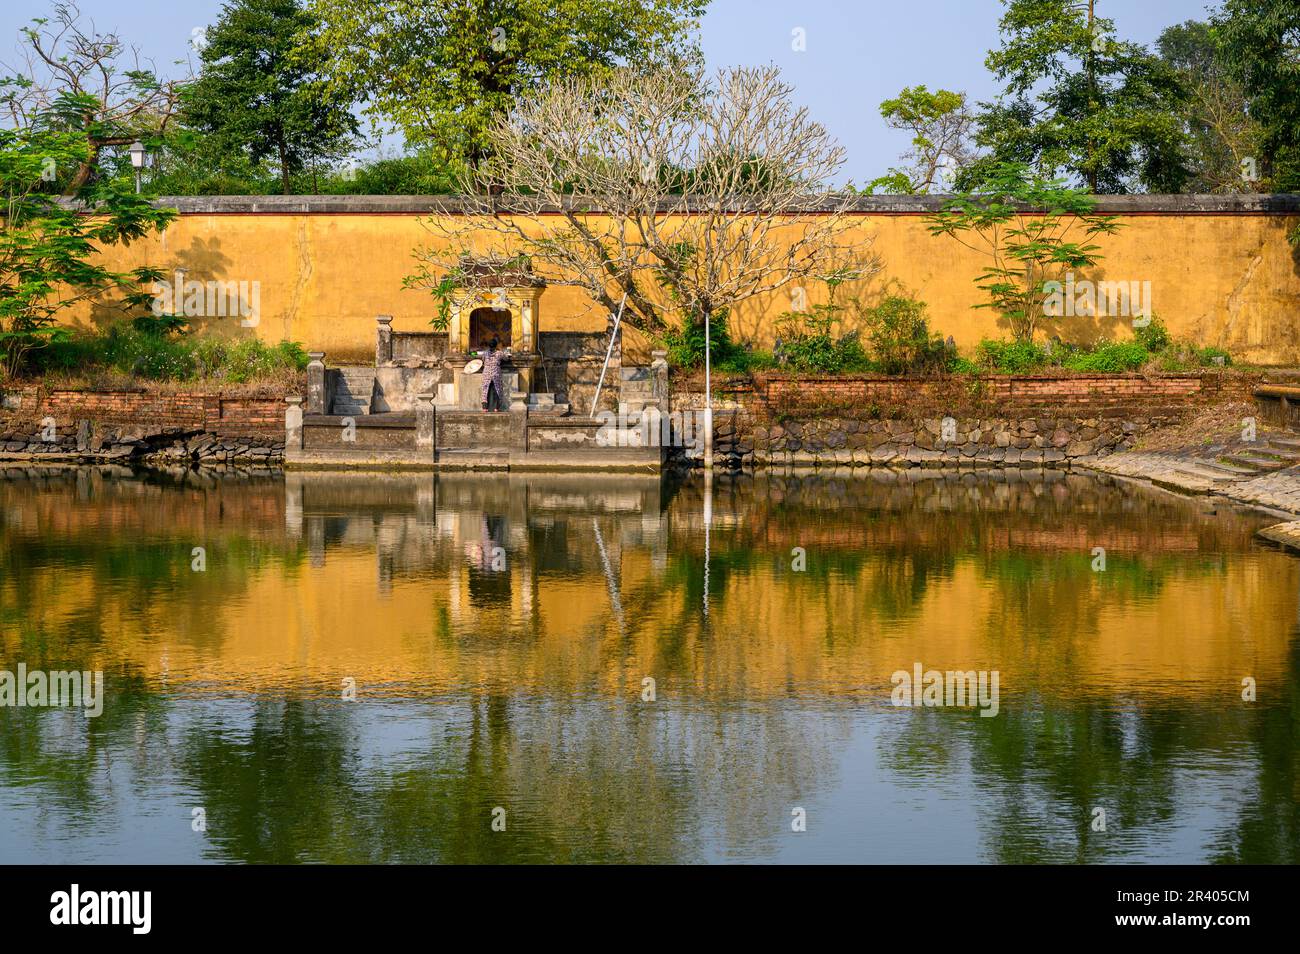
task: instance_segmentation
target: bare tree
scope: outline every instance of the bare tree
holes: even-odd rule
[[[104,149],[128,145],[137,139],[162,135],[179,106],[180,81],[161,79],[151,61],[142,58],[139,47],[127,47],[115,33],[99,33],[93,22],[85,22],[74,3],[55,3],[53,19],[38,19],[21,31],[23,42],[18,50],[23,63],[16,65],[0,62],[0,105],[11,128],[26,128],[39,119],[43,122],[56,115],[67,128],[85,130],[89,151],[65,187],[66,194],[75,194],[92,174]]]
[[[536,274],[554,285],[576,286],[611,313],[625,302],[624,322],[656,338],[664,335],[674,318],[702,324],[751,298],[834,274],[866,274],[876,269],[866,239],[848,234],[851,195],[830,184],[843,163],[844,151],[804,108],[796,107],[775,66],[727,70],[708,82],[698,72],[621,70],[599,79],[566,79],[521,102],[491,128],[491,159],[464,181],[455,215],[434,215],[425,225],[439,242],[418,252],[422,265],[407,283],[447,292],[468,254],[507,261],[525,256]]]

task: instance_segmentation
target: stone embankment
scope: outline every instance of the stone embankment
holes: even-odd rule
[[[173,426],[162,427],[135,425],[93,425],[83,420],[70,432],[38,424],[9,424],[0,429],[0,461],[49,463],[122,462],[136,461],[154,464],[282,463],[284,455],[283,436],[247,434],[232,436]]]

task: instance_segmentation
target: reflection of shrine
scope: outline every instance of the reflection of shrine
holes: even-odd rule
[[[361,474],[289,472],[285,479],[287,530],[306,540],[310,566],[325,567],[333,551],[374,550],[378,591],[385,594],[402,583],[445,578],[452,624],[532,625],[542,581],[549,578],[570,587],[577,578],[599,580],[597,592],[621,614],[616,582],[624,546],[649,549],[662,567],[667,541],[659,477],[535,475],[502,476],[410,474]],[[561,599],[552,611],[589,610],[589,605],[567,606]]]

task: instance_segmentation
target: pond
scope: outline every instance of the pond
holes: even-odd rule
[[[1083,474],[895,474],[670,479],[607,476],[167,474],[101,468],[0,471],[0,672],[103,672],[102,713],[88,717],[85,706],[0,705],[0,862],[1300,862],[1300,560],[1258,542],[1253,533],[1276,518]],[[982,693],[953,696],[950,673],[979,675]]]

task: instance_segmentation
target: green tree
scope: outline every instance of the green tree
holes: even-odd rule
[[[1166,28],[1156,43],[1161,58],[1175,70],[1188,95],[1182,102],[1178,115],[1184,126],[1187,164],[1191,176],[1184,185],[1184,191],[1195,193],[1234,193],[1259,191],[1265,186],[1259,164],[1261,131],[1258,124],[1248,115],[1249,98],[1243,85],[1228,71],[1209,24],[1191,20]]]
[[[1183,130],[1177,114],[1184,93],[1172,68],[1140,45],[1115,39],[1112,21],[1092,16],[1093,3],[1082,4],[1069,0],[1003,0],[1006,9],[999,25],[1004,44],[986,57],[986,66],[1006,87],[997,102],[982,104],[976,143],[990,150],[989,164],[1016,162],[1035,164],[1045,176],[1071,175],[1093,192],[1124,193],[1140,188],[1177,193],[1187,176],[1183,155]]]
[[[1262,129],[1260,165],[1269,177],[1272,190],[1282,192],[1300,191],[1300,6],[1293,0],[1226,0],[1221,11],[1212,19],[1213,29],[1220,44],[1223,62],[1229,73],[1246,88],[1250,116]]]
[[[208,135],[214,148],[243,151],[254,165],[269,159],[277,165],[283,193],[292,193],[292,177],[316,163],[336,158],[352,144],[358,128],[347,102],[326,94],[325,83],[308,56],[300,55],[300,46],[307,43],[318,22],[295,0],[231,0],[224,5],[217,24],[207,32],[201,53],[202,75],[183,92],[185,122]]]
[[[62,201],[51,181],[57,168],[80,169],[91,161],[97,147],[82,129],[66,130],[63,117],[93,104],[92,96],[68,96],[53,113],[33,116],[31,127],[0,130],[0,183],[6,203],[0,213],[0,351],[6,376],[21,373],[28,355],[61,334],[55,320],[59,312],[72,304],[122,291],[126,306],[142,306],[151,297],[144,284],[159,279],[161,272],[147,267],[128,272],[113,271],[100,264],[99,252],[104,245],[126,243],[160,229],[175,216],[174,210],[158,208],[121,180],[91,178],[78,186],[74,202]]]
[[[946,235],[992,259],[976,282],[990,300],[976,307],[991,308],[1001,314],[1017,341],[1031,342],[1043,317],[1050,283],[1060,283],[1066,272],[1089,267],[1100,261],[1099,247],[1085,240],[1119,230],[1114,216],[1095,215],[1095,200],[1086,193],[1066,187],[1062,180],[1043,179],[1024,164],[1000,164],[985,167],[973,191],[947,199],[939,212],[927,218],[931,235]],[[1066,240],[1075,228],[1083,242]]]
[[[898,97],[881,102],[880,113],[890,128],[912,132],[910,149],[900,157],[908,164],[902,168],[891,168],[886,175],[873,180],[867,191],[909,194],[927,194],[936,188],[950,184],[955,174],[972,162],[975,156],[971,140],[976,120],[968,105],[965,93],[940,89],[930,92],[925,85],[903,88]]]
[[[357,96],[375,121],[397,125],[412,147],[443,147],[446,159],[478,161],[488,152],[488,127],[518,100],[555,78],[584,76],[621,65],[697,56],[691,33],[708,0],[444,0],[311,0],[310,8],[324,26],[314,39],[314,52],[335,91],[348,100]]]
[[[26,129],[38,124],[73,132],[86,148],[78,165],[56,169],[57,181],[67,196],[77,194],[93,177],[114,172],[113,165],[125,166],[125,148],[138,139],[154,149],[167,131],[177,111],[180,83],[160,77],[138,48],[128,46],[114,33],[100,33],[92,24],[84,26],[75,3],[55,3],[53,18],[35,18],[31,25],[20,30],[19,52],[24,63],[19,69],[0,64],[0,108],[10,129]],[[60,158],[71,158],[65,150]]]

